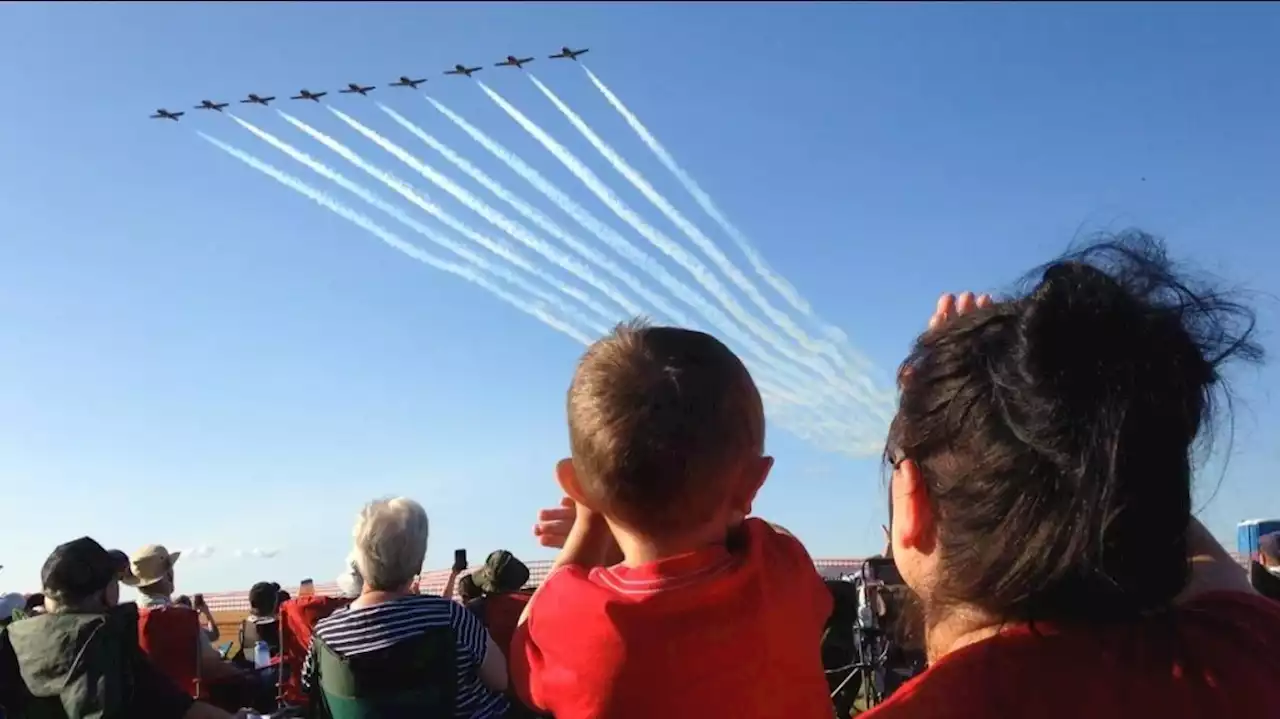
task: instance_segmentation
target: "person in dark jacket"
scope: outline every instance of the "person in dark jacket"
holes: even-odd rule
[[[91,538],[84,537],[56,547],[41,569],[46,612],[10,625],[0,635],[0,704],[6,718],[51,717],[70,719],[96,719],[108,717],[145,717],[157,719],[230,719],[233,715],[193,699],[174,686],[149,662],[138,646],[136,604],[119,604],[119,560]]]

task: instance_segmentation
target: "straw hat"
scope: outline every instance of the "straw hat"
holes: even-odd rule
[[[170,552],[162,545],[147,545],[134,553],[130,558],[130,573],[122,578],[123,582],[130,586],[142,588],[154,585],[166,579],[180,556],[180,552]]]

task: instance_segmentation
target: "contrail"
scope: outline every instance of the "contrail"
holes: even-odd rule
[[[451,148],[393,110],[380,103],[377,105],[394,120],[481,185],[550,235],[558,239],[579,254],[625,284],[644,300],[677,325],[692,326],[684,315],[669,305],[666,300],[649,289],[637,278],[619,266],[608,257],[567,232],[552,220],[465,159]],[[641,314],[640,310],[633,310],[631,314]]]
[[[539,254],[564,268],[569,269],[560,260],[567,260],[569,264],[582,268],[590,276],[589,271],[563,254],[555,251],[544,243],[515,228],[504,227],[500,221],[507,219],[473,197],[444,177],[377,133],[333,107],[327,107],[331,112],[348,125],[416,171],[422,176],[448,192],[469,208],[481,215]],[[557,281],[560,290],[574,297],[610,322],[618,322],[618,314],[607,309],[578,288]]]
[[[758,274],[796,310],[806,315],[811,315],[811,307],[794,286],[772,269],[743,233],[724,216],[711,198],[679,164],[661,143],[598,77],[583,64],[583,69],[589,79],[665,167],[672,173],[698,204],[721,228],[734,242],[747,258]],[[828,335],[843,341],[845,336],[837,327],[824,328]]]
[[[230,118],[257,137],[300,163],[404,224],[431,241],[484,270],[493,274],[544,301],[557,307],[589,328],[602,334],[608,331],[601,325],[590,319],[555,295],[535,286],[502,265],[497,265],[480,256],[461,244],[453,241],[416,221],[398,208],[386,202],[368,190],[269,133],[228,112]]]
[[[667,255],[686,268],[710,294],[739,321],[778,352],[784,354],[793,362],[810,368],[832,384],[842,389],[882,421],[888,422],[888,411],[863,387],[858,387],[841,378],[824,362],[818,361],[810,355],[798,355],[788,349],[781,339],[751,315],[730,295],[719,281],[701,262],[642,219],[575,157],[497,93],[482,82],[477,82],[478,86],[510,116],[545,147],[618,216]],[[712,323],[726,332],[732,326],[735,338],[777,366],[776,360],[756,342],[740,331],[735,323],[716,310],[723,323],[709,316]]]
[[[402,148],[340,111],[330,106],[329,110],[351,127],[396,157],[469,208],[522,244],[599,291],[624,310],[625,316],[634,316],[641,313],[640,307],[611,284],[601,279],[588,267],[536,236],[524,226],[510,219],[427,164],[420,161]],[[620,318],[615,314],[609,317],[615,321]],[[390,110],[379,104],[385,112]]]
[[[707,299],[676,278],[659,263],[637,248],[606,224],[566,196],[524,161],[439,102],[429,97],[430,102],[469,135],[569,214],[579,223],[632,263],[650,275],[682,301],[694,308],[718,330],[734,340],[774,370],[790,377],[792,383],[809,386],[809,391],[825,399],[831,394],[824,388],[812,389],[812,378],[804,374],[797,366],[780,361]],[[588,168],[575,156],[500,96],[482,83],[477,84],[519,124],[634,229],[638,229],[645,224]],[[712,286],[708,288],[713,294],[718,285],[712,276]]]
[[[439,259],[404,241],[394,234],[378,225],[370,219],[296,178],[238,149],[199,131],[199,136],[233,157],[261,172],[374,235],[388,245],[421,262],[437,269],[457,276],[481,287],[519,310],[536,318],[543,323],[585,345],[590,345],[592,340],[577,330],[557,318],[538,305],[529,303],[503,290],[477,275],[469,268]]]
[[[434,204],[424,199],[405,182],[365,161],[345,146],[302,121],[281,111],[276,111],[287,121],[408,200],[447,226],[500,257],[507,260],[526,272],[546,282],[562,293],[577,300],[611,322],[617,320],[608,311],[576,288],[571,287],[530,263],[503,243],[499,242],[477,232]]]
[[[848,360],[863,369],[871,369],[874,364],[848,345],[848,336],[844,331],[813,316],[811,306],[795,287],[771,267],[742,231],[725,216],[711,198],[681,166],[661,143],[598,77],[583,64],[583,69],[590,80],[660,161],[676,178],[702,209],[712,218],[740,249],[758,274],[796,310],[820,323],[823,334],[839,346]]]
[[[723,252],[695,225],[686,218],[637,171],[606,143],[570,108],[549,88],[530,73],[528,77],[536,86],[605,159],[673,223],[737,286],[774,322],[809,352],[825,355],[835,362],[833,373],[845,364],[844,358],[829,342],[813,340],[784,312],[777,309]],[[763,339],[781,344],[781,340],[771,333]]]
[[[428,98],[438,109],[492,153],[507,164],[586,228],[599,236],[606,244],[652,276],[677,297],[694,308],[715,327],[733,339],[776,371],[791,376],[794,383],[812,385],[812,378],[800,372],[798,367],[780,361],[718,308],[673,276],[659,263],[638,249],[615,231],[568,198],[523,161],[436,101]],[[572,154],[506,101],[482,83],[478,83],[483,90],[603,201],[612,207],[620,207],[615,212],[635,228],[645,225],[609,188]]]
[[[474,140],[515,172],[585,229],[624,257],[634,265],[649,274],[687,303],[696,307],[699,301],[706,305],[706,301],[620,235],[566,195],[519,157],[435,99],[427,96],[428,101]],[[645,299],[665,313],[676,323],[690,327],[695,325],[681,313],[655,295]],[[632,277],[633,287],[640,287],[639,281]],[[638,294],[646,294],[637,289]]]

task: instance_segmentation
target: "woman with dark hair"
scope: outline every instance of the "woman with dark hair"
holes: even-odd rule
[[[1223,364],[1234,358],[1260,359],[1251,312],[1220,294],[1176,277],[1158,241],[1134,232],[1043,267],[1031,292],[1009,300],[947,295],[903,366],[900,404],[885,454],[892,467],[892,547],[897,567],[922,604],[930,668],[871,713],[870,717],[967,717],[1275,717],[1274,688],[1280,677],[1280,607],[1255,595],[1239,566],[1192,516],[1193,448],[1209,423]]]

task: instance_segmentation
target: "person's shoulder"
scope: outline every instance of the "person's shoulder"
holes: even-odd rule
[[[556,634],[562,632],[561,625],[567,623],[563,631],[575,631],[573,627],[580,627],[598,614],[602,614],[610,597],[609,592],[592,579],[593,572],[600,571],[574,565],[565,565],[555,569],[543,580],[538,589],[528,601],[529,622],[531,626],[537,626],[539,637],[548,636],[554,639]]]
[[[757,559],[762,562],[769,572],[793,572],[798,570],[817,574],[813,562],[807,550],[800,540],[784,528],[758,518],[748,518],[743,525],[749,555],[757,555]]]

